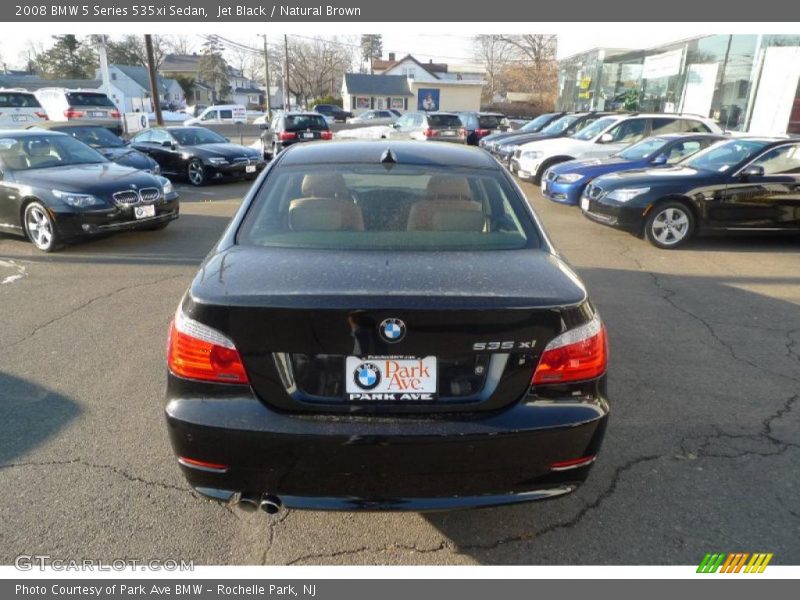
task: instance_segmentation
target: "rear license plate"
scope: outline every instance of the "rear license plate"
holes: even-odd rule
[[[102,111],[89,111],[87,116],[94,118],[102,118],[106,116],[106,113]]]
[[[151,205],[145,205],[141,206],[134,207],[134,215],[136,219],[142,219],[156,216],[155,215],[155,206]]]
[[[304,133],[303,136],[304,139],[314,139],[315,135],[312,133]]]
[[[590,203],[588,198],[584,196],[584,197],[581,198],[580,205],[582,210],[584,211],[588,211],[589,209],[589,205]]]
[[[454,136],[455,134],[455,132],[451,131],[443,131],[442,134],[444,136]]]
[[[245,170],[246,173],[252,173],[256,172],[256,166],[254,165],[246,165]]]
[[[346,360],[345,370],[346,392],[349,401],[434,401],[437,396],[437,357],[430,356],[422,358],[396,357],[362,357],[348,356]]]
[[[14,114],[16,115],[12,115],[12,121],[17,122],[22,122],[27,121],[29,117],[25,114],[20,114],[18,115]]]

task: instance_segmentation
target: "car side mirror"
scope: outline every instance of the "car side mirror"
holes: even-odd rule
[[[599,143],[608,143],[612,142],[614,138],[612,134],[610,133],[605,133],[598,139]]]
[[[173,147],[173,143],[170,141],[163,141],[162,144],[163,147],[171,148]]]
[[[741,177],[746,179],[753,178],[763,177],[765,174],[764,167],[756,165],[751,165],[743,170],[740,174]]]
[[[226,142],[230,142],[230,139],[226,137],[224,138]]]
[[[391,124],[391,127],[395,129],[399,129],[401,127],[400,123],[399,123],[396,122]]]
[[[270,129],[269,124],[265,123],[263,123],[259,125],[260,129],[265,131]]]
[[[668,160],[668,158],[666,154],[660,154],[658,155],[652,159],[651,164],[656,165],[663,165],[667,164]]]

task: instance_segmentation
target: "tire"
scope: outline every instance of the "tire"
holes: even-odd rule
[[[681,246],[691,239],[695,231],[695,218],[691,210],[685,204],[675,201],[669,201],[656,205],[649,213],[645,225],[645,236],[652,245],[662,249],[673,249]]]
[[[55,223],[47,210],[40,202],[34,201],[27,205],[23,214],[23,222],[26,235],[36,248],[44,252],[52,252],[61,247],[61,245]]]
[[[205,169],[202,163],[199,159],[192,159],[187,166],[187,176],[189,183],[198,187],[205,185],[207,178],[205,173]]]
[[[273,154],[269,151],[267,146],[265,142],[262,139],[261,146],[262,150],[262,154],[265,160],[270,160],[273,156]]]

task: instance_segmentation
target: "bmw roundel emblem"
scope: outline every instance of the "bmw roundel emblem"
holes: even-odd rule
[[[366,362],[358,365],[355,369],[353,375],[355,384],[362,389],[367,390],[371,390],[375,388],[380,384],[381,378],[381,374],[379,369],[375,364]]]
[[[387,342],[394,343],[401,341],[404,337],[406,333],[406,328],[405,324],[402,320],[393,318],[383,320],[379,326],[379,332],[382,339]]]

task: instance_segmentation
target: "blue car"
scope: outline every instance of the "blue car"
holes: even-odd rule
[[[587,184],[599,176],[615,172],[672,165],[721,140],[729,139],[724,136],[713,134],[682,134],[676,133],[647,138],[626,148],[615,155],[602,159],[593,159],[573,160],[557,164],[547,170],[542,178],[542,194],[552,201],[572,205],[578,205],[583,191]]]

